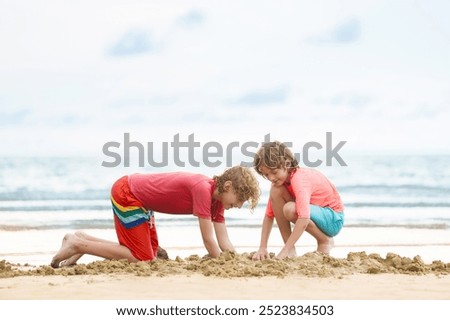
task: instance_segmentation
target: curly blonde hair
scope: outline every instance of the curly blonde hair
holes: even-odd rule
[[[226,181],[231,181],[234,190],[237,196],[240,201],[248,201],[250,205],[250,209],[253,210],[257,205],[259,200],[260,194],[260,190],[258,181],[255,176],[252,172],[250,168],[239,166],[235,166],[225,170],[224,173],[218,176],[214,176],[213,178],[216,182],[216,186],[218,189],[219,193],[225,192],[224,185]]]
[[[278,141],[274,141],[272,142],[268,142],[262,145],[255,155],[253,164],[255,169],[258,174],[262,175],[261,166],[263,165],[270,169],[283,168],[289,171],[299,167],[299,163],[289,148],[284,144]]]

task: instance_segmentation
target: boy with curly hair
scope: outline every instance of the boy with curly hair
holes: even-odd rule
[[[225,250],[236,251],[229,239],[225,223],[224,210],[232,208],[240,208],[248,200],[251,211],[256,207],[260,196],[260,191],[257,179],[249,168],[236,166],[228,169],[221,175],[211,178],[201,174],[182,172],[135,174],[122,177],[113,184],[111,191],[111,198],[115,227],[118,239],[118,243],[96,238],[79,231],[74,234],[65,235],[61,247],[52,260],[51,266],[55,268],[72,265],[84,254],[89,254],[108,259],[126,259],[131,262],[154,260],[157,256],[159,247],[155,221],[154,212],[173,214],[192,214],[198,218],[199,226],[205,248],[211,257],[217,257]]]
[[[333,244],[333,237],[338,234],[344,224],[344,207],[339,194],[334,186],[325,175],[316,170],[309,168],[301,168],[290,150],[282,143],[276,141],[263,144],[254,156],[254,166],[257,172],[272,183],[270,191],[270,196],[262,226],[261,238],[259,250],[253,256],[253,260],[262,260],[268,258],[267,246],[270,233],[275,218],[285,244],[281,251],[276,257],[280,259],[296,256],[295,245],[305,230],[317,240],[317,251],[328,255]]]

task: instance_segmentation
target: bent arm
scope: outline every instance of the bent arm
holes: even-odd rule
[[[306,228],[309,223],[310,219],[306,218],[299,218],[296,222],[291,234],[286,242],[284,247],[283,248],[277,256],[277,259],[283,259],[287,257],[290,251],[294,249],[296,243],[306,229]]]
[[[199,222],[199,225],[204,245],[206,249],[211,257],[219,257],[221,252],[219,247],[216,242],[214,238],[214,233],[213,226],[210,220],[208,219],[198,218]]]
[[[257,252],[253,255],[252,259],[255,260],[262,260],[268,258],[269,256],[267,249],[268,245],[268,241],[273,225],[273,219],[265,215],[263,221],[261,235],[260,246]]]
[[[219,246],[222,251],[228,250],[234,252],[235,252],[235,249],[230,240],[227,231],[226,224],[224,223],[213,222],[215,232],[216,236]]]
[[[261,235],[260,248],[268,249],[267,248],[268,244],[268,240],[273,226],[273,219],[266,216],[264,216],[262,227]]]

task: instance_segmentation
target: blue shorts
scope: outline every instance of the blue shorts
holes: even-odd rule
[[[310,205],[310,219],[316,224],[319,229],[327,235],[333,237],[339,233],[343,226],[344,222],[344,213],[338,213],[334,211],[328,207],[322,207],[314,205]]]

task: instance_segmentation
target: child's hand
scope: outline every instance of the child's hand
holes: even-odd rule
[[[267,249],[263,248],[261,248],[253,255],[252,260],[256,260],[256,261],[260,260],[264,260],[269,258],[269,255]]]

